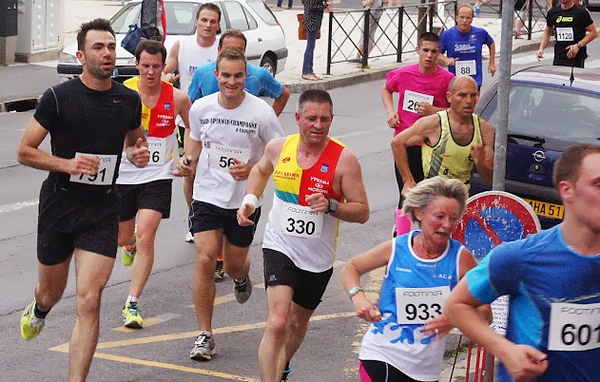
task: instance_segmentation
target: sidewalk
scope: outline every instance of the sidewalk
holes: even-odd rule
[[[394,63],[395,57],[382,57],[369,60],[369,68],[363,70],[359,65],[348,63],[339,63],[331,66],[331,75],[326,75],[327,49],[326,35],[317,41],[314,57],[314,69],[319,76],[323,77],[323,81],[309,81],[301,79],[301,69],[306,42],[297,40],[297,14],[303,11],[302,7],[295,6],[290,10],[286,9],[274,12],[284,30],[289,54],[287,60],[285,69],[277,75],[277,79],[288,87],[291,92],[301,92],[309,88],[332,89],[384,78],[387,72],[398,67],[416,62],[417,58],[415,53],[403,55],[403,63]],[[47,61],[31,64],[16,64],[0,68],[0,111],[29,109],[46,88],[58,82],[58,76],[55,70],[58,61]],[[65,4],[64,41],[66,46],[74,42],[77,29],[82,22],[98,17],[109,18],[121,8],[121,1],[66,0]],[[496,41],[497,57],[500,51],[501,20],[497,18],[480,17],[474,19],[473,25],[485,28]],[[513,39],[513,52],[519,52],[538,49],[541,33],[533,35],[533,40]],[[326,13],[323,22],[322,31],[328,31],[328,18]],[[22,109],[8,106],[25,102]],[[488,56],[487,49],[484,48],[484,59]]]

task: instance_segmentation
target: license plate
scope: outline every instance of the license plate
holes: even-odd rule
[[[563,205],[556,204],[545,202],[528,199],[523,199],[530,204],[536,214],[540,216],[561,220],[563,217],[564,209]]]
[[[112,78],[118,78],[119,76],[119,72],[118,68],[114,68]]]

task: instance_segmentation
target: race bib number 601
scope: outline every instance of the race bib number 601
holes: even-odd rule
[[[550,322],[548,340],[548,350],[571,351],[579,351],[600,348],[600,303],[592,304],[551,303]]]
[[[449,286],[439,286],[441,287],[419,288],[396,288],[397,319],[399,324],[422,324],[426,321],[442,314],[442,309],[450,292]]]

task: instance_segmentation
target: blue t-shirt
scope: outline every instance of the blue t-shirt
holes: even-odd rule
[[[247,74],[245,82],[245,90],[249,93],[258,97],[264,96],[276,99],[280,97],[283,91],[283,85],[276,80],[266,69],[252,64],[247,64]],[[195,72],[188,90],[188,95],[192,102],[207,95],[215,93],[219,91],[218,82],[214,73],[216,69],[216,61],[204,64],[197,68]]]
[[[461,33],[455,25],[443,33],[441,37],[439,46],[440,52],[445,54],[450,58],[457,58],[464,63],[469,60],[475,60],[476,75],[469,73],[470,66],[464,66],[460,73],[456,73],[455,65],[448,66],[448,70],[455,75],[471,75],[480,87],[482,84],[482,48],[484,44],[490,47],[494,40],[485,29],[472,26],[470,31],[466,33]]]
[[[600,295],[600,255],[592,257],[579,255],[565,244],[559,225],[517,241],[503,244],[495,248],[473,269],[465,275],[470,293],[482,303],[490,303],[500,296],[509,295],[509,313],[507,323],[506,338],[517,344],[526,344],[536,348],[548,355],[548,370],[538,378],[536,382],[600,381]],[[504,366],[500,365],[498,382],[513,381]],[[557,312],[563,312],[562,318],[558,318]],[[551,309],[555,315],[551,318]],[[585,350],[581,345],[588,346]]]

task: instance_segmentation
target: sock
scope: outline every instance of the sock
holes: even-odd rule
[[[51,309],[51,308],[47,310],[49,311],[44,312],[39,309],[37,302],[36,303],[34,307],[34,316],[41,319],[45,319],[47,315]]]
[[[238,285],[243,285],[247,280],[247,276],[242,279],[238,280],[239,279],[234,279],[234,283]]]
[[[125,247],[126,247],[128,251],[132,252],[134,252],[132,251],[136,249],[136,245],[135,241],[133,244],[126,244]]]
[[[139,298],[135,296],[131,295],[128,295],[128,297],[126,301],[126,307],[128,303],[129,304],[134,305],[138,304],[139,300]]]

